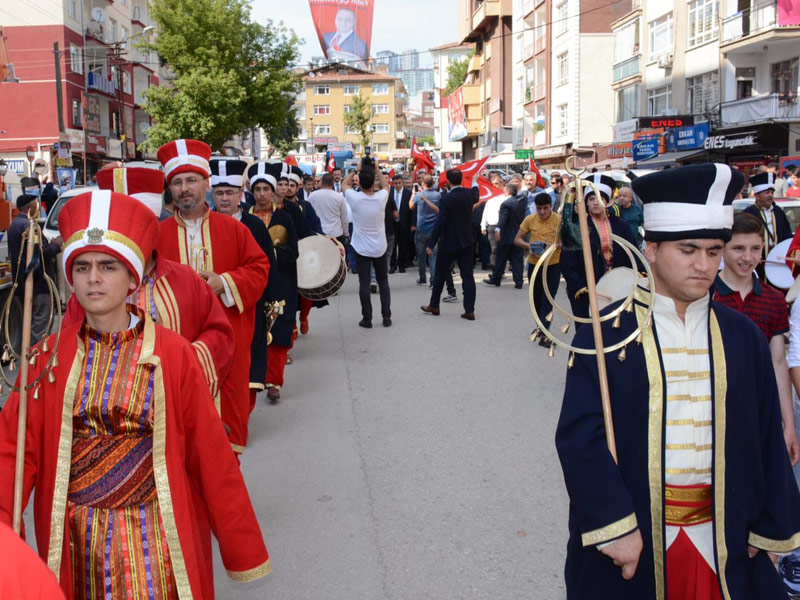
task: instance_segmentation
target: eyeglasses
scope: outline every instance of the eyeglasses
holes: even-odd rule
[[[228,189],[224,190],[213,190],[213,197],[236,197],[242,194],[240,191],[235,189]]]
[[[174,179],[170,181],[170,187],[180,188],[185,185],[192,186],[196,185],[205,179],[198,177],[188,177],[183,179]]]

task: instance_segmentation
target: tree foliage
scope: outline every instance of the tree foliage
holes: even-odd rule
[[[297,62],[299,41],[292,31],[269,21],[264,25],[251,21],[249,0],[151,0],[150,11],[156,25],[156,34],[152,40],[141,44],[144,49],[156,51],[170,72],[164,85],[149,88],[145,93],[146,102],[144,108],[153,118],[154,124],[148,131],[144,147],[153,149],[171,140],[184,137],[201,139],[217,150],[233,136],[255,127],[262,127],[272,143],[298,134],[297,122],[291,107],[301,84],[300,77],[286,68]]]
[[[449,62],[447,70],[447,84],[443,94],[447,96],[451,94],[462,85],[464,84],[468,71],[469,61],[473,53],[460,60],[453,60]]]
[[[350,112],[344,113],[344,122],[347,127],[357,128],[362,149],[369,145],[371,136],[370,127],[372,105],[360,93],[353,97],[353,100],[350,106]]]

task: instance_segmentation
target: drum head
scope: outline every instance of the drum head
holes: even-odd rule
[[[788,290],[794,284],[794,280],[791,269],[785,264],[785,258],[788,254],[792,239],[787,239],[777,244],[768,254],[765,266],[765,273],[767,281],[772,285],[781,289]]]
[[[309,290],[322,287],[336,277],[342,263],[342,257],[336,244],[325,236],[316,235],[301,239],[298,243],[299,256],[297,262],[298,288]]]
[[[628,296],[638,279],[638,274],[632,269],[628,267],[616,267],[607,272],[596,284],[599,309],[602,310],[611,304],[618,301],[623,300]]]

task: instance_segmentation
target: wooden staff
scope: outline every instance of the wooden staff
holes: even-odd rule
[[[19,395],[18,418],[14,488],[12,525],[15,532],[19,535],[21,531],[22,510],[27,424],[29,354],[30,350],[34,275],[32,271],[25,276],[24,293],[22,335],[20,355],[20,368],[18,381]],[[27,270],[33,259],[37,241],[36,219],[38,214],[38,201],[33,216],[29,215],[30,224],[27,231],[26,258],[25,264]]]
[[[578,173],[575,180],[576,193],[575,204],[577,208],[584,264],[586,275],[588,297],[590,305],[593,334],[594,338],[602,407],[608,449],[616,463],[618,462],[607,372],[598,300],[588,224],[588,217],[585,205],[582,181]],[[602,201],[599,195],[597,201]]]

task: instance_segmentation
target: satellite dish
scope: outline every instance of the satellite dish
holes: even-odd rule
[[[104,9],[100,7],[96,7],[92,9],[91,13],[93,20],[99,23],[103,23],[106,19],[106,13]]]

